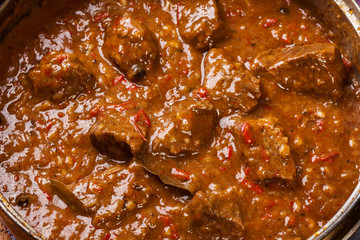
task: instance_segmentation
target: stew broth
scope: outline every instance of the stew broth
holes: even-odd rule
[[[0,187],[2,193],[25,219],[47,239],[305,239],[323,226],[342,206],[358,182],[359,128],[358,84],[352,73],[351,61],[338,48],[330,26],[324,25],[303,6],[292,0],[222,0],[200,1],[94,0],[89,1],[68,0],[64,1],[46,1],[41,8],[35,10],[10,33],[0,47],[0,124]]]

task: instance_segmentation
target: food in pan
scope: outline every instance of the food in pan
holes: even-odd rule
[[[332,32],[332,27],[321,22],[301,1],[287,0],[211,0],[183,1],[113,0],[66,1],[46,1],[21,22],[6,38],[0,47],[0,163],[0,188],[2,193],[22,216],[47,239],[305,239],[325,225],[344,203],[358,182],[359,164],[359,86],[350,59]]]

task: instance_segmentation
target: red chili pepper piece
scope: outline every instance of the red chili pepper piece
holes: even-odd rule
[[[126,89],[131,91],[138,88],[137,87],[135,84],[134,84],[131,85]]]
[[[101,21],[109,16],[109,13],[105,12],[97,14],[94,18],[94,22],[96,22]]]
[[[135,120],[138,121],[140,115],[142,114],[145,118],[145,124],[148,126],[152,125],[151,124],[150,120],[149,119],[145,113],[143,109],[141,109],[135,116]]]
[[[312,163],[323,162],[327,162],[331,164],[333,163],[335,159],[339,156],[339,153],[338,152],[334,152],[329,154],[324,154],[319,157],[315,155],[313,156],[312,157]]]
[[[255,143],[255,140],[250,131],[251,127],[249,123],[244,123],[241,128],[241,132],[244,140],[246,144],[251,144]]]
[[[198,88],[200,89],[196,89],[194,92],[201,98],[205,98],[207,95],[207,89],[203,88]]]
[[[120,19],[120,16],[117,16],[114,22],[113,27],[115,29],[118,27]]]
[[[266,28],[270,27],[274,25],[278,22],[278,19],[270,18],[269,19],[268,18],[264,24],[263,23],[264,28]]]
[[[43,191],[43,192],[48,200],[51,201],[52,199],[52,197],[45,191]]]
[[[140,115],[142,114],[144,116],[145,120],[144,120],[146,125],[148,126],[152,125],[151,124],[149,119],[143,110],[142,108],[137,114],[130,118],[130,122],[134,127],[135,129],[140,135],[144,141],[148,141],[147,140],[138,126],[137,123],[139,120]]]
[[[233,146],[228,146],[227,148],[227,152],[226,159],[230,159],[232,155],[233,150],[232,147]]]
[[[124,79],[124,75],[120,74],[122,75],[120,75],[116,77],[115,78],[112,83],[113,85],[114,86],[115,86],[121,83]]]
[[[53,123],[51,122],[47,124],[46,126],[46,130],[48,133],[51,129],[53,125]]]
[[[97,116],[101,108],[100,106],[95,106],[95,107],[91,109],[89,114],[88,119],[90,119]]]
[[[134,127],[136,131],[140,134],[141,138],[145,141],[147,141],[147,140],[136,123],[136,122],[132,117],[130,121],[131,123]]]
[[[111,234],[110,233],[106,233],[106,235],[105,235],[103,240],[109,240],[111,236]]]
[[[184,170],[181,170],[176,168],[172,168],[171,170],[171,174],[173,175],[180,180],[189,180],[190,178],[190,177],[189,173]]]

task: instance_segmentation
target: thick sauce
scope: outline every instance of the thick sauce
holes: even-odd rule
[[[330,28],[323,25],[303,6],[292,0],[224,0],[200,1],[90,0],[48,1],[35,11],[10,33],[0,47],[0,190],[26,220],[48,239],[305,239],[325,224],[344,203],[358,182],[359,168],[359,105],[349,60],[341,56]]]

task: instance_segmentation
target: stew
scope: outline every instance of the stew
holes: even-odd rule
[[[0,190],[21,215],[47,239],[279,239],[296,240],[305,239],[322,227],[342,207],[359,180],[359,143],[360,131],[359,84],[354,75],[351,61],[333,33],[333,27],[322,23],[301,1],[289,0],[116,0],[65,0],[61,1],[45,1],[18,25],[6,38],[0,48]]]

